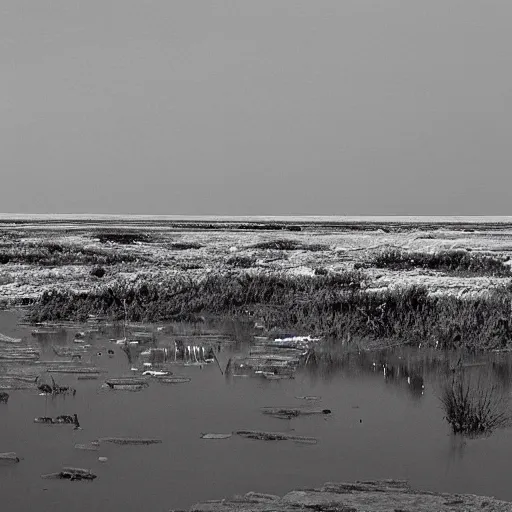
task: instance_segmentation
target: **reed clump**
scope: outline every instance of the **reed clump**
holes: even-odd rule
[[[453,433],[468,436],[490,435],[494,430],[510,425],[511,418],[508,397],[504,389],[487,376],[481,375],[472,378],[464,372],[458,371],[450,381],[445,383],[441,392],[440,400],[445,412],[445,417],[450,426]]]

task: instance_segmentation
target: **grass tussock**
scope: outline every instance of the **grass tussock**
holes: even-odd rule
[[[169,250],[195,250],[200,249],[204,246],[198,242],[194,242],[190,241],[192,242],[175,242],[168,245]]]
[[[469,436],[477,436],[490,434],[496,429],[508,426],[511,420],[508,397],[503,389],[491,379],[480,375],[476,379],[464,374],[464,372],[458,372],[451,381],[446,383],[443,387],[440,398],[445,413],[445,417],[451,428],[453,433]]]
[[[461,300],[454,297],[432,297],[422,286],[376,293],[366,293],[362,275],[355,271],[324,276],[296,277],[273,274],[208,275],[193,279],[183,276],[160,284],[148,282],[127,286],[120,284],[109,288],[103,287],[91,293],[46,292],[32,308],[31,321],[83,320],[90,314],[106,316],[116,319],[123,318],[123,301],[126,300],[129,321],[161,321],[211,313],[225,315],[251,314],[262,320],[269,329],[276,327],[343,339],[367,338],[411,344],[421,343],[442,348],[464,348],[481,349],[502,348],[512,340],[511,295],[510,291],[498,291],[486,298]]]
[[[0,286],[10,284],[16,281],[12,278],[12,276],[8,274],[0,274]]]
[[[110,243],[114,244],[129,245],[137,243],[146,243],[152,241],[152,238],[148,234],[140,232],[99,232],[94,235],[101,243],[105,244]]]
[[[465,250],[452,250],[433,253],[404,251],[396,249],[391,249],[379,253],[367,262],[367,266],[379,268],[384,268],[392,270],[403,270],[424,269],[455,273],[463,273],[475,275],[484,275],[511,276],[510,268],[504,264],[505,260],[494,255],[470,252]]]
[[[252,256],[244,255],[233,255],[226,260],[226,263],[230,266],[236,268],[249,268],[253,267],[256,263],[256,259]]]
[[[323,251],[328,250],[328,246],[320,244],[310,244],[294,240],[282,239],[277,239],[275,240],[265,241],[257,243],[250,247],[254,249],[270,250],[293,251],[298,250],[315,251]]]
[[[97,248],[90,248],[78,247],[71,245],[61,244],[49,241],[36,242],[4,246],[0,248],[0,264],[6,264],[10,263],[19,264],[27,264],[45,266],[80,265],[110,265],[129,262],[134,262],[138,259],[136,255],[129,253]]]

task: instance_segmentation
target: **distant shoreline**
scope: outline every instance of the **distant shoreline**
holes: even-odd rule
[[[239,216],[217,215],[152,215],[130,214],[38,214],[16,213],[0,213],[0,222],[6,222],[13,221],[17,222],[80,221],[127,221],[187,222],[260,222],[326,223],[341,224],[348,223],[409,224],[512,224],[512,216],[465,216],[423,215],[407,216],[397,215],[377,216],[373,215],[363,216],[299,215],[245,215]]]

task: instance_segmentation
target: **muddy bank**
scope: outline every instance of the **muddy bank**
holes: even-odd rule
[[[455,511],[476,511],[499,512],[512,511],[512,503],[481,496],[462,494],[449,494],[421,491],[410,488],[405,480],[381,480],[375,481],[348,483],[327,483],[319,488],[292,491],[282,497],[271,495],[251,492],[244,495],[217,501],[199,503],[190,508],[190,512],[297,512],[301,510],[357,512],[403,512],[407,511],[424,512]]]

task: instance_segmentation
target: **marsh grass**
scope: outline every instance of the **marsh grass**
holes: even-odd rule
[[[200,249],[205,246],[197,242],[191,242],[193,241],[189,242],[175,242],[168,244],[168,248],[172,250],[187,250],[196,249],[194,250]]]
[[[30,317],[31,321],[78,320],[86,319],[89,314],[106,316],[120,320],[124,314],[122,304],[126,299],[128,319],[135,321],[164,321],[210,314],[226,316],[239,316],[250,315],[264,322],[268,329],[278,328],[298,331],[335,338],[341,342],[346,339],[368,338],[387,344],[393,342],[415,345],[420,343],[438,348],[470,348],[476,350],[503,348],[512,339],[511,292],[507,290],[498,290],[486,298],[464,300],[453,297],[432,297],[424,287],[413,287],[377,293],[366,292],[364,275],[354,272],[310,277],[233,271],[229,273],[190,278],[185,275],[160,283],[144,282],[134,285],[117,284],[109,287],[104,286],[87,293],[77,293],[58,291],[45,292],[39,301],[33,305]]]
[[[99,232],[94,234],[95,237],[98,238],[101,243],[113,243],[125,245],[129,245],[138,242],[146,243],[152,241],[152,237],[145,233],[139,232]]]
[[[423,269],[434,270],[451,273],[458,273],[476,275],[484,275],[507,276],[511,275],[510,269],[504,264],[505,260],[494,255],[478,253],[462,250],[456,250],[442,251],[435,253],[403,251],[396,249],[390,249],[377,254],[366,262],[366,266],[396,270],[404,270]]]
[[[452,378],[444,384],[441,391],[440,400],[445,413],[445,418],[449,424],[453,433],[468,436],[490,435],[496,429],[505,427],[510,425],[511,419],[508,396],[503,388],[487,375],[472,376],[463,371],[457,371]]]
[[[16,281],[14,279],[11,275],[7,274],[0,274],[0,286],[10,284]]]
[[[235,268],[249,268],[254,266],[256,262],[256,258],[252,256],[244,255],[233,255],[226,260],[227,264]]]
[[[282,239],[277,239],[275,240],[265,241],[257,243],[249,247],[254,249],[271,250],[292,251],[297,250],[314,251],[312,252],[320,251],[324,251],[329,249],[329,247],[325,245],[321,244],[310,244],[294,240]]]
[[[133,262],[138,261],[138,256],[131,253],[99,248],[85,247],[79,247],[68,244],[61,244],[50,241],[42,241],[0,246],[0,264],[14,263],[17,264],[29,264],[45,266],[78,265],[111,265],[120,263]]]

